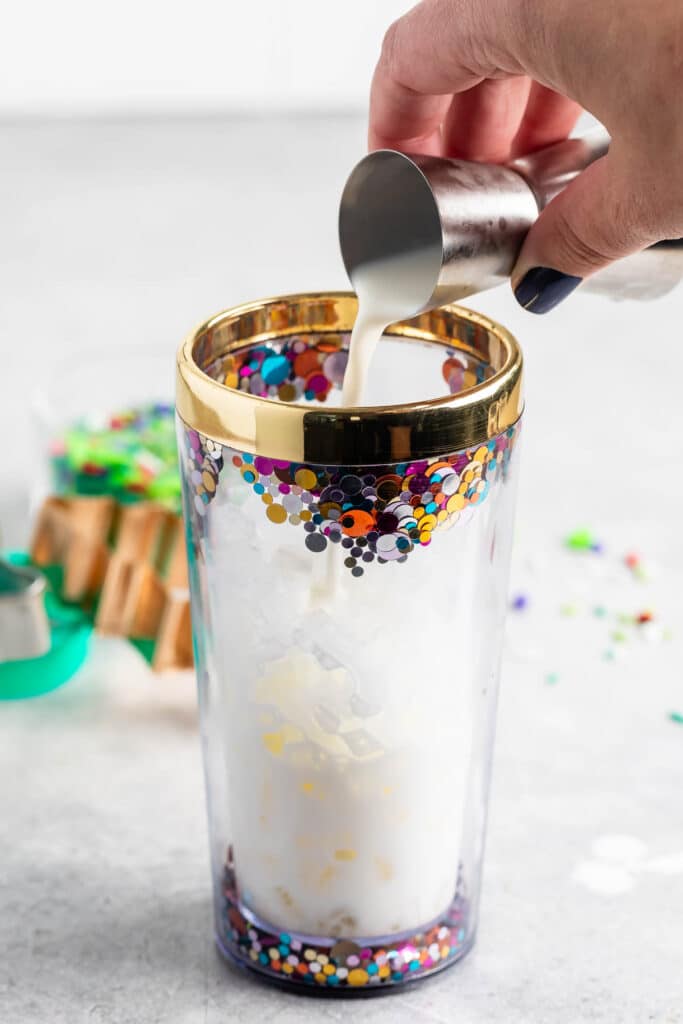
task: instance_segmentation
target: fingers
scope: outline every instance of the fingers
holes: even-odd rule
[[[536,82],[532,84],[525,112],[511,148],[512,157],[525,154],[552,144],[568,137],[582,111],[580,104]]]
[[[513,290],[519,303],[533,313],[547,313],[565,299],[585,278],[614,260],[640,250],[658,238],[657,226],[643,204],[642,187],[637,174],[623,172],[610,153],[586,169],[545,208],[527,236],[512,275]]]
[[[389,28],[373,79],[370,104],[369,149],[387,148],[497,162],[567,136],[580,108],[550,90],[537,85],[531,89],[524,70],[539,78],[531,56],[530,33],[522,19],[523,6],[500,0],[488,0],[484,6],[477,0],[424,0]]]
[[[370,102],[369,131],[369,145],[371,149],[385,147],[404,150],[440,152],[440,130],[453,94],[473,87],[486,77],[491,68],[479,68],[473,60],[468,67],[464,57],[470,50],[476,3],[472,0],[425,0],[393,24],[385,36],[380,58],[373,77]]]
[[[368,150],[387,148],[407,152],[423,153],[431,155],[440,155],[442,150],[441,137],[441,126],[450,102],[450,96],[419,95],[395,80],[387,81],[379,66],[373,78],[371,93],[371,112],[368,135]]]
[[[442,131],[442,155],[461,159],[485,162],[502,163],[512,158],[513,144],[521,125],[527,106],[531,85],[530,80],[522,76],[505,79],[488,79],[471,89],[454,96],[448,110]]]

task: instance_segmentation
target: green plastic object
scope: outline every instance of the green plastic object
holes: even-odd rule
[[[51,647],[47,653],[39,657],[21,660],[0,662],[0,700],[13,700],[39,696],[57,688],[71,679],[84,662],[88,654],[93,625],[80,608],[63,603],[56,595],[55,571],[43,570],[50,586],[45,595],[45,605],[50,624]],[[32,566],[31,560],[25,552],[14,552],[3,555],[7,561],[18,566]]]
[[[55,493],[62,495],[110,496],[121,504],[130,504],[145,500],[152,500],[180,515],[181,507],[181,490],[175,431],[175,415],[173,402],[158,402],[146,406],[118,411],[103,419],[79,421],[71,424],[61,435],[54,438],[51,448],[51,466]]]

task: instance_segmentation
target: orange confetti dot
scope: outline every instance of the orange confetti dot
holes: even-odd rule
[[[308,349],[296,356],[294,362],[294,369],[297,376],[302,378],[306,378],[320,367],[320,355],[313,349]]]
[[[371,514],[362,510],[352,510],[343,514],[339,520],[343,533],[351,537],[356,537],[363,536],[369,532],[375,524],[375,520]]]

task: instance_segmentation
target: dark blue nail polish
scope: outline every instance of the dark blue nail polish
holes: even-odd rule
[[[528,271],[517,286],[514,293],[517,300],[525,309],[535,314],[544,314],[553,309],[578,287],[582,280],[581,277],[568,275],[554,269],[545,267],[534,267]]]

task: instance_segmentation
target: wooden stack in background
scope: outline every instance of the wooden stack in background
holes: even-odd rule
[[[190,667],[193,663],[189,594],[182,518],[152,502],[121,505],[108,497],[53,497],[44,502],[38,515],[31,545],[31,559],[39,567],[58,566],[62,569],[62,598],[92,610],[96,629],[104,633],[129,637],[142,649],[155,670]]]

